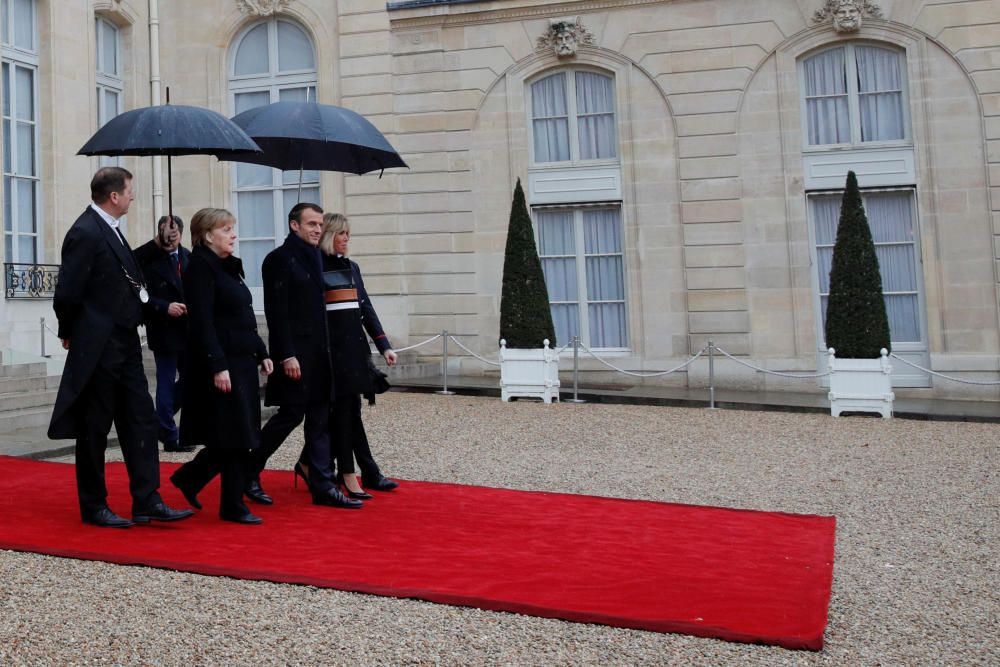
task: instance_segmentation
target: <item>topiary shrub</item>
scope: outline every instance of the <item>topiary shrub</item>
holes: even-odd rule
[[[872,235],[862,203],[855,173],[849,170],[844,193],[832,259],[825,331],[826,345],[835,349],[837,358],[879,358],[881,347],[890,350],[890,332],[883,294],[881,275]]]
[[[547,290],[522,187],[519,178],[514,191],[504,258],[500,315],[500,338],[505,339],[509,348],[541,348],[546,338],[554,348],[556,341]]]

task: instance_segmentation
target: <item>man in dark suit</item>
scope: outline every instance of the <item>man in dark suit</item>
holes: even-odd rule
[[[323,231],[323,211],[317,204],[299,203],[289,213],[289,233],[284,243],[266,256],[262,266],[265,313],[268,327],[270,352],[276,367],[266,386],[265,405],[280,407],[263,427],[260,447],[253,452],[254,468],[245,495],[256,502],[270,504],[273,499],[260,487],[259,476],[268,459],[299,424],[305,421],[304,434],[308,463],[308,484],[315,504],[358,509],[363,503],[346,498],[335,485],[330,467],[331,455],[328,428],[328,414],[333,388],[325,305],[322,260],[318,245]]]
[[[68,354],[48,432],[50,439],[76,439],[76,475],[79,501],[83,522],[103,527],[127,528],[135,523],[179,520],[191,516],[191,510],[174,510],[165,504],[159,494],[159,466],[155,435],[156,418],[143,369],[137,326],[141,320],[141,306],[148,298],[141,272],[119,227],[119,219],[127,213],[133,197],[131,172],[116,166],[99,169],[91,181],[92,203],[73,224],[63,241],[61,266],[53,303],[59,326],[58,334]],[[132,521],[120,517],[108,508],[104,469],[104,457],[112,421],[116,427],[129,478],[132,501]]]
[[[159,424],[158,437],[167,452],[192,452],[194,447],[182,441],[174,417],[182,404],[184,349],[187,334],[187,309],[184,298],[182,276],[188,265],[190,252],[180,244],[184,222],[177,216],[162,216],[158,222],[157,234],[152,240],[141,246],[134,253],[145,278],[149,294],[149,301],[144,308],[148,348],[153,352],[156,368],[155,406]]]

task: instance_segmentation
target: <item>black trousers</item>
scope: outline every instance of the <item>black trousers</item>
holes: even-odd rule
[[[81,514],[86,517],[107,506],[107,493],[104,468],[108,434],[113,423],[116,428],[128,475],[133,510],[144,509],[162,501],[157,490],[160,482],[157,440],[157,419],[143,368],[139,338],[136,330],[116,326],[102,352],[95,371],[73,406],[77,425],[77,437],[75,451],[77,487]]]
[[[333,487],[333,475],[330,464],[331,460],[329,424],[329,405],[323,401],[304,405],[282,405],[263,427],[261,434],[261,446],[253,452],[251,471],[256,479],[266,466],[267,461],[277,450],[293,430],[304,421],[304,448],[301,458],[308,467],[309,483],[310,490],[314,493],[325,493]]]
[[[214,447],[210,444],[201,449],[192,460],[184,464],[174,473],[173,477],[179,486],[192,489],[196,493],[200,492],[216,475],[220,476],[221,487],[219,513],[224,516],[240,516],[250,511],[243,501],[243,497],[250,458],[250,450]]]
[[[329,421],[332,447],[337,461],[337,470],[340,475],[355,473],[354,459],[356,458],[363,479],[375,480],[382,476],[371,452],[361,416],[361,397],[357,393],[345,396],[338,396],[331,405]]]

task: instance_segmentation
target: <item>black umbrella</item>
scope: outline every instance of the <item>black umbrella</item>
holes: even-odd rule
[[[337,171],[358,174],[394,167],[408,167],[403,160],[378,129],[360,114],[344,108],[312,102],[296,102],[284,101],[250,109],[232,118],[264,151],[260,154],[228,155],[219,158],[263,165],[283,170],[299,169]]]
[[[77,153],[81,155],[128,156],[168,156],[168,194],[169,212],[172,217],[172,186],[170,156],[199,154],[208,155],[251,155],[260,153],[261,149],[242,129],[223,115],[206,108],[169,104],[135,109],[114,117],[99,129]]]

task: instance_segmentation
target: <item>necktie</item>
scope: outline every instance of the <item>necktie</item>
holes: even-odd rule
[[[176,271],[178,277],[181,277],[181,265],[178,251],[175,251],[170,254],[175,267]]]
[[[118,227],[113,228],[120,240],[123,245],[127,248],[129,247],[125,239],[125,238]]]

